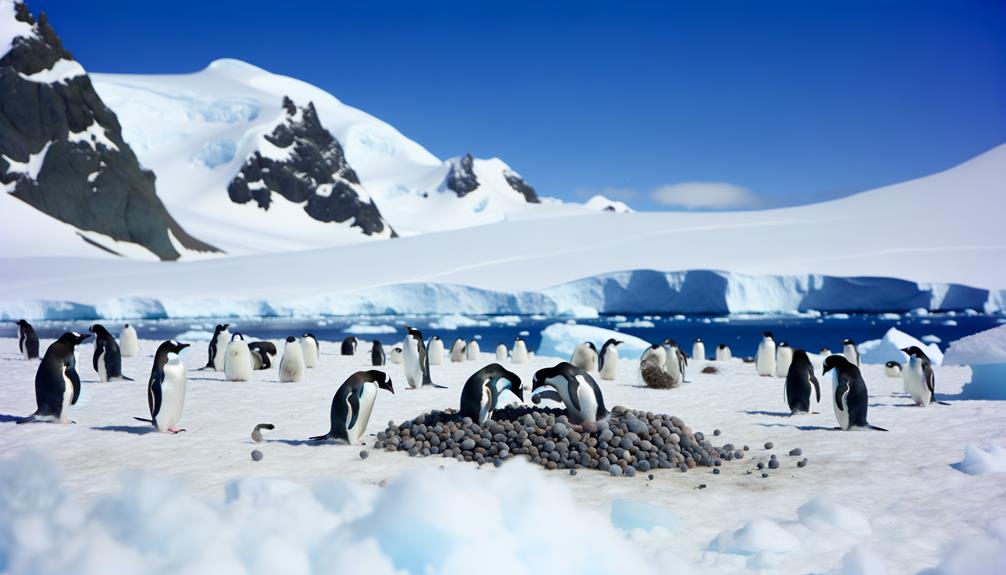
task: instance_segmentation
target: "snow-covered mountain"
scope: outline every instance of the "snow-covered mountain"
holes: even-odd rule
[[[65,48],[43,14],[36,21],[23,3],[0,0],[0,184],[4,238],[16,253],[31,251],[30,243],[42,240],[59,253],[74,253],[84,247],[89,251],[174,260],[187,251],[214,252],[215,248],[190,236],[169,214],[155,192],[155,176],[143,168],[122,136],[118,120],[95,92],[84,69]]]

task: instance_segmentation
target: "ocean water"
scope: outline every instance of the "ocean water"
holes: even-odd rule
[[[735,356],[753,355],[763,331],[772,331],[777,342],[788,342],[791,346],[815,352],[824,347],[840,351],[842,339],[849,338],[861,342],[882,337],[889,328],[894,327],[918,338],[929,335],[939,337],[943,351],[952,341],[996,326],[1006,321],[1001,315],[971,315],[947,313],[919,317],[910,315],[898,316],[859,314],[817,317],[795,316],[735,316],[731,317],[673,316],[604,316],[594,319],[576,319],[576,323],[613,329],[652,342],[673,338],[689,351],[695,338],[703,338],[709,355],[720,342],[731,346]],[[399,343],[404,335],[403,325],[412,325],[422,330],[425,336],[440,335],[448,348],[455,338],[478,339],[483,350],[490,353],[500,341],[509,346],[518,334],[526,340],[529,349],[537,349],[541,340],[541,331],[551,323],[571,321],[565,318],[547,318],[539,316],[368,316],[300,318],[237,318],[182,320],[131,320],[143,339],[181,339],[193,342],[207,339],[217,323],[229,323],[231,332],[239,331],[253,338],[281,339],[291,335],[313,334],[321,341],[340,341],[351,333],[363,340],[378,340],[386,345]],[[53,338],[68,330],[85,331],[94,322],[35,322],[34,326],[42,338]],[[10,323],[0,326],[0,337],[16,337],[16,325]],[[102,321],[113,334],[118,334],[122,321]],[[396,330],[392,333],[359,333],[361,324],[385,331]]]

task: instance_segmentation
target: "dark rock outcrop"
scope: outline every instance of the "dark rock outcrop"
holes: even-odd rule
[[[516,191],[521,194],[528,203],[541,203],[533,187],[528,184],[520,175],[514,172],[508,170],[504,172],[504,177],[509,186]]]
[[[473,157],[469,153],[459,158],[450,158],[451,167],[446,179],[446,187],[455,193],[459,198],[465,196],[478,188],[479,182],[474,172],[473,163]]]

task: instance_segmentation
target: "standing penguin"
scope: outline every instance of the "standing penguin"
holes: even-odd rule
[[[305,371],[304,350],[302,345],[295,336],[289,336],[286,340],[284,348],[284,352],[279,365],[279,382],[297,382],[301,380]]]
[[[928,357],[918,346],[912,346],[900,350],[910,357],[901,372],[904,384],[905,391],[910,394],[915,404],[919,406],[926,407],[935,401],[935,374]]]
[[[473,339],[474,340],[469,341],[465,347],[466,359],[470,361],[478,361],[480,354],[480,348],[479,344],[477,340]]]
[[[95,335],[95,346],[92,358],[92,365],[99,377],[99,381],[104,382],[118,380],[125,380],[132,381],[132,379],[122,375],[120,349],[114,337],[101,324],[94,324],[88,330]]]
[[[394,346],[389,355],[389,361],[394,364],[403,364],[403,351],[401,346]]]
[[[596,372],[598,358],[597,349],[593,342],[588,341],[576,345],[570,359],[571,364],[579,368],[589,372]]]
[[[760,376],[768,376],[770,377],[775,375],[775,366],[776,345],[771,332],[767,331],[763,333],[763,338],[758,347],[755,361],[757,374]]]
[[[465,351],[465,342],[460,338],[456,338],[452,345],[450,353],[451,361],[454,362],[461,362],[465,361],[466,354]]]
[[[232,336],[231,340],[227,345],[225,353],[225,362],[224,366],[225,378],[229,381],[250,381],[253,368],[253,364],[252,355],[248,345],[245,340],[243,334],[235,332]]]
[[[780,343],[776,351],[776,377],[788,377],[789,370],[793,355],[793,349],[785,342],[780,342]]]
[[[371,351],[371,360],[373,366],[383,366],[385,363],[385,354],[383,346],[381,342],[373,339]]]
[[[428,351],[429,361],[431,365],[442,365],[445,353],[443,342],[439,336],[433,335],[428,342]]]
[[[384,372],[376,370],[354,372],[339,388],[333,398],[330,411],[330,431],[326,434],[310,438],[311,440],[320,441],[332,439],[339,443],[356,444],[365,433],[379,389],[384,389],[394,394],[392,381]]]
[[[680,381],[683,382],[685,378],[688,358],[684,351],[679,347],[673,339],[667,338],[663,344],[667,354],[666,356],[665,371],[672,374],[676,372],[680,374]],[[677,366],[675,367],[668,365],[673,362],[677,362]]]
[[[23,357],[27,360],[39,358],[39,339],[33,327],[26,320],[22,319],[17,322],[18,328],[18,333],[19,349]]]
[[[706,353],[703,340],[701,338],[697,338],[693,344],[692,353],[693,359],[704,360],[706,359]]]
[[[311,333],[305,333],[300,340],[302,350],[303,364],[305,368],[315,368],[319,361],[320,347],[317,338]]]
[[[228,330],[230,324],[218,324],[208,345],[208,357],[207,364],[201,369],[211,369],[217,371],[223,371],[224,367],[224,348],[230,340],[230,334]]]
[[[715,354],[715,360],[719,362],[720,361],[732,361],[732,352],[729,346],[721,342],[717,347]]]
[[[494,411],[498,408],[499,397],[504,390],[509,390],[523,402],[523,389],[519,376],[507,370],[497,363],[493,363],[479,370],[469,377],[464,386],[462,391],[459,414],[463,417],[469,417],[475,422],[481,425],[492,418]]]
[[[185,399],[187,383],[186,370],[179,354],[190,345],[174,341],[163,341],[156,351],[148,385],[148,403],[151,419],[135,418],[150,423],[158,430],[163,432],[176,433],[184,431],[176,426],[181,417]]]
[[[787,373],[784,388],[784,395],[792,414],[809,413],[811,408],[811,386],[816,394],[816,401],[820,402],[820,390],[819,383],[814,373],[814,369],[806,352],[800,348],[792,352],[792,356]]]
[[[275,357],[277,354],[277,348],[272,342],[266,341],[257,341],[248,344],[249,350],[251,354],[252,366],[254,370],[265,370],[270,369]]]
[[[594,422],[606,418],[609,413],[604,404],[602,392],[597,383],[588,372],[567,362],[561,362],[555,366],[537,371],[533,377],[532,395],[539,399],[551,399],[562,402],[566,407],[569,418],[575,423]]]
[[[139,353],[139,345],[137,333],[134,327],[127,323],[121,329],[119,338],[119,342],[121,357],[136,357]]]
[[[602,345],[599,355],[599,374],[602,380],[615,380],[617,376],[619,359],[618,346],[624,342],[610,338]]]
[[[507,348],[505,344],[501,342],[496,347],[495,354],[497,362],[501,362],[505,361],[508,357],[508,352]]]
[[[358,343],[358,339],[354,336],[348,336],[342,341],[341,346],[341,355],[346,356],[352,356],[356,354]]]
[[[843,342],[843,350],[842,355],[852,363],[858,367],[860,364],[860,355],[856,343],[851,339],[845,339]]]
[[[445,387],[434,384],[431,379],[427,349],[421,331],[406,325],[407,334],[402,344],[403,352],[403,365],[407,381],[411,388],[416,389],[428,386],[439,388]]]
[[[35,377],[36,412],[27,418],[21,419],[16,423],[41,422],[67,422],[68,408],[77,402],[81,391],[80,378],[75,369],[76,363],[75,347],[90,336],[68,331],[49,346],[42,359]]]
[[[885,376],[892,378],[897,378],[902,377],[902,373],[903,369],[902,364],[896,361],[889,361],[885,363]],[[907,394],[907,387],[906,392]]]
[[[867,428],[882,431],[888,430],[869,424],[867,420],[868,400],[868,390],[859,368],[843,355],[831,355],[824,362],[822,375],[826,375],[829,371],[833,371],[832,381],[833,385],[832,401],[835,414],[841,429],[846,430],[862,428]]]
[[[515,364],[524,364],[528,362],[528,352],[526,344],[522,338],[518,336],[515,339],[512,351],[511,352],[511,362]]]

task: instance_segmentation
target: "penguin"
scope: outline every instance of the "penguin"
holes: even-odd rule
[[[814,368],[806,352],[801,349],[792,350],[792,357],[787,371],[784,389],[784,396],[792,414],[809,413],[811,408],[811,386],[816,394],[816,400],[819,404],[821,395],[819,383],[814,373]]]
[[[860,357],[857,345],[852,339],[845,339],[843,342],[843,348],[842,355],[846,357],[850,362],[857,366],[860,366]]]
[[[377,340],[372,340],[371,356],[372,366],[383,366],[385,363],[385,354],[383,346],[381,342]]]
[[[253,361],[251,352],[243,334],[237,332],[232,335],[231,340],[227,345],[225,353],[225,360],[224,369],[226,381],[246,381],[250,380],[253,369]]]
[[[679,386],[683,379],[680,372],[680,363],[676,361],[666,362],[669,349],[662,344],[655,344],[646,349],[640,359],[640,375],[642,380],[647,387],[659,389],[667,389]],[[669,365],[673,371],[673,375],[666,370]]]
[[[641,360],[642,363],[650,363],[659,367],[662,371],[666,362],[667,352],[663,345],[658,343],[659,344],[653,344],[642,353]]]
[[[341,355],[346,356],[352,356],[356,354],[358,343],[358,339],[354,336],[348,336],[342,341],[341,346]]]
[[[827,347],[822,347],[819,353],[820,356],[825,357],[832,355],[832,351]]]
[[[428,342],[428,353],[430,365],[442,365],[443,363],[445,352],[443,342],[439,336],[433,335]]]
[[[120,353],[121,357],[136,357],[139,353],[139,343],[137,333],[134,327],[127,323],[121,328],[119,339]]]
[[[575,347],[570,359],[570,363],[579,368],[589,372],[596,372],[598,356],[596,347],[593,343],[588,341],[579,344]]]
[[[822,375],[826,375],[829,371],[833,371],[832,380],[833,386],[832,401],[835,414],[841,429],[845,430],[866,428],[881,431],[888,430],[867,423],[868,397],[868,390],[859,368],[843,355],[831,355],[824,362]]]
[[[516,337],[511,352],[511,362],[515,364],[524,364],[528,362],[529,356],[525,341],[520,337]]]
[[[475,372],[466,382],[462,390],[459,413],[463,417],[468,417],[480,425],[492,419],[494,411],[499,407],[499,397],[504,390],[509,390],[523,402],[523,388],[519,376],[507,370],[498,363],[492,363]]]
[[[208,345],[208,357],[207,364],[201,369],[211,369],[217,371],[223,371],[224,367],[224,348],[230,340],[230,334],[228,330],[230,324],[218,324]]]
[[[507,360],[508,356],[508,352],[507,348],[505,344],[501,342],[496,346],[495,353],[496,358],[497,362],[503,362]]]
[[[437,388],[444,388],[444,386],[434,384],[431,379],[427,349],[421,331],[406,325],[407,334],[402,345],[403,350],[402,355],[404,369],[407,381],[410,387],[414,389],[430,386]]]
[[[567,362],[562,362],[552,367],[538,370],[533,377],[532,394],[540,399],[553,399],[565,404],[569,418],[575,423],[594,422],[607,418],[609,413],[604,404],[602,392],[595,380],[588,372]]]
[[[295,336],[288,336],[284,348],[284,352],[279,365],[279,382],[297,382],[301,380],[304,374],[305,367],[304,354],[304,349],[302,344]]]
[[[678,379],[679,383],[684,382],[688,358],[684,351],[679,347],[673,339],[667,338],[662,344],[666,352],[665,371]],[[669,365],[673,363],[677,366]]]
[[[776,345],[771,332],[767,331],[763,333],[763,338],[758,347],[755,361],[757,374],[760,376],[768,376],[770,377],[775,375],[775,367]]]
[[[75,347],[90,336],[74,332],[66,332],[47,348],[37,371],[35,379],[35,391],[37,408],[34,414],[18,421],[17,423],[40,422],[70,422],[67,418],[69,407],[78,401],[81,391],[80,378],[76,371],[76,360]]]
[[[703,340],[701,338],[697,338],[693,344],[692,353],[692,357],[704,361],[706,358],[706,354]]]
[[[134,419],[151,423],[157,430],[175,434],[186,430],[175,427],[181,417],[185,399],[187,383],[186,370],[179,354],[190,345],[176,341],[164,341],[159,346],[155,354],[148,386],[148,403],[151,419],[135,417]]]
[[[787,378],[794,351],[787,342],[780,342],[776,350],[776,371],[775,376],[783,378]]]
[[[21,319],[17,322],[18,328],[18,333],[19,349],[25,360],[35,359],[39,359],[39,339],[33,327],[25,319]]]
[[[732,361],[732,352],[729,346],[721,342],[717,347],[715,354],[715,361]]]
[[[460,338],[456,338],[452,345],[450,353],[451,361],[454,362],[464,362],[466,357],[465,346],[465,342]]]
[[[314,368],[319,361],[320,347],[317,338],[311,333],[305,333],[300,340],[302,351],[303,364],[305,368]],[[355,345],[354,350],[355,353]]]
[[[925,407],[935,402],[935,374],[928,356],[917,346],[911,346],[900,350],[910,357],[901,372],[904,384],[905,391],[910,394],[915,404],[919,406]],[[939,404],[948,405],[947,403],[940,401]]]
[[[395,394],[392,382],[384,372],[376,370],[354,372],[339,388],[333,398],[330,411],[330,431],[326,434],[309,438],[314,441],[321,441],[332,439],[339,443],[350,444],[357,444],[366,431],[379,389],[383,389]]]
[[[478,341],[473,339],[474,340],[469,341],[465,347],[466,359],[470,361],[478,361],[480,354],[480,347]]]
[[[600,379],[609,380],[615,380],[617,376],[619,359],[618,348],[622,341],[609,338],[602,346],[598,358]]]
[[[252,366],[254,370],[265,370],[270,369],[277,353],[277,348],[274,343],[267,341],[257,341],[248,344],[249,350],[251,354]]]
[[[902,377],[902,371],[903,369],[902,364],[896,361],[889,361],[885,363],[885,376],[892,378],[898,378]]]
[[[94,324],[88,330],[95,335],[95,346],[92,358],[92,365],[99,377],[99,381],[104,382],[119,380],[125,380],[132,381],[132,379],[123,375],[121,371],[121,358],[119,345],[105,327],[99,324]]]
[[[389,355],[389,359],[391,363],[398,364],[403,364],[403,351],[401,346],[394,346]]]

